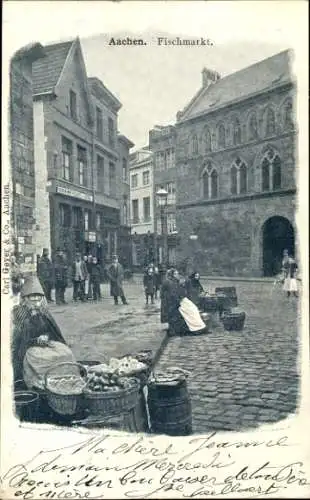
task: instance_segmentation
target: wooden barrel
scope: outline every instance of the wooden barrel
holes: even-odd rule
[[[181,381],[173,386],[155,383],[149,383],[148,388],[148,395],[147,400],[151,429],[153,433],[165,434],[173,436],[184,436],[192,433],[192,416],[191,403],[187,387],[186,381]]]

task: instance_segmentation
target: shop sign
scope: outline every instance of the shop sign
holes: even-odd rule
[[[35,267],[34,263],[30,262],[32,263],[22,263],[20,266],[21,272],[24,273],[34,273],[35,271]]]
[[[93,201],[93,196],[92,194],[84,193],[81,192],[76,190],[61,186],[56,186],[56,192],[67,196],[91,202]]]

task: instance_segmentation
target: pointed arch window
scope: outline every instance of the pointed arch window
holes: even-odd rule
[[[247,191],[247,168],[244,162],[240,165],[239,172],[239,179],[240,177],[239,183],[240,187],[239,190],[240,194],[246,193]]]
[[[270,188],[270,163],[268,159],[266,158],[264,158],[262,164],[262,191],[268,191]]]
[[[202,194],[204,199],[208,199],[215,198],[218,196],[218,174],[211,162],[208,162],[203,172],[202,177]]]
[[[234,145],[238,145],[241,144],[241,129],[240,120],[237,118],[236,118],[233,125],[233,143]]]
[[[214,168],[211,174],[211,198],[217,198],[218,194],[218,175],[215,169]]]
[[[192,137],[192,153],[194,154],[198,154],[198,138],[196,134],[195,133]]]
[[[222,124],[220,124],[218,128],[218,148],[224,148],[226,145],[226,135],[225,126]]]
[[[244,161],[239,158],[237,158],[231,167],[230,176],[231,174],[231,194],[235,195],[236,194],[241,194],[247,192],[247,167]]]
[[[274,135],[276,130],[276,126],[275,113],[273,109],[272,108],[268,108],[266,114],[266,135],[269,136]]]
[[[234,164],[231,168],[230,176],[231,178],[231,194],[236,195],[238,191],[237,190],[237,177],[238,171],[236,166]]]
[[[203,197],[206,199],[210,198],[209,197],[209,174],[206,170],[203,174],[202,178],[203,186]]]
[[[276,190],[281,188],[281,160],[279,156],[273,149],[269,149],[265,154],[262,163],[262,190],[265,191]]]
[[[208,128],[207,127],[204,131],[204,149],[207,153],[211,151],[211,134]]]
[[[273,170],[273,188],[274,190],[282,188],[281,187],[281,161],[278,155],[276,155],[273,160],[272,166]]]
[[[292,101],[290,98],[284,105],[284,128],[290,130],[294,128],[293,113],[293,108]]]
[[[256,139],[258,137],[258,133],[257,120],[256,113],[252,113],[251,117],[250,115],[249,126],[249,139],[252,140]]]

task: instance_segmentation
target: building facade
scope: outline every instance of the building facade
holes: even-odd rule
[[[177,115],[177,225],[182,243],[178,248],[178,262],[191,261],[192,267],[198,267],[202,274],[234,276],[273,276],[281,270],[282,251],[287,248],[292,254],[296,253],[297,234],[295,220],[297,156],[296,151],[296,127],[294,122],[295,86],[290,69],[291,51],[285,51],[223,78],[218,73],[203,69],[203,86],[186,108]]]
[[[161,212],[156,194],[159,189],[163,188],[168,192],[167,201],[167,205],[165,210],[168,253],[167,257],[169,265],[175,265],[176,261],[176,247],[178,243],[176,220],[176,179],[177,175],[175,158],[176,138],[176,130],[174,126],[157,126],[149,132],[149,147],[154,156],[154,228],[157,235],[157,262],[161,263],[163,254],[162,250],[164,242],[162,236],[162,227]]]
[[[68,260],[72,260],[76,251],[95,255],[103,263],[109,261],[113,253],[118,252],[120,225],[120,201],[122,197],[122,176],[119,158],[117,131],[117,113],[122,105],[99,79],[87,77],[80,41],[78,40],[45,46],[46,57],[33,65],[34,91],[33,96],[34,104],[36,184],[36,220],[39,227],[39,237],[37,241],[37,253],[41,252],[43,247],[50,248],[53,255],[58,247],[66,253]]]
[[[37,228],[35,216],[35,178],[34,145],[33,105],[32,96],[33,92],[32,83],[32,66],[33,62],[43,57],[44,53],[42,45],[38,43],[25,47],[16,52],[11,61],[10,70],[10,140],[11,144],[10,153],[13,202],[12,203],[12,219],[11,223],[14,249],[20,263],[23,272],[34,272],[36,264],[36,242]]]
[[[130,161],[129,163],[130,149],[135,145],[126,136],[119,134],[117,138],[118,142],[119,164],[119,170],[121,174],[120,187],[120,221],[119,248],[118,252],[120,260],[126,268],[131,268],[132,264],[132,250],[131,237],[130,214],[130,180],[129,169]]]
[[[153,158],[153,153],[144,147],[130,155],[130,210],[131,224],[132,246],[132,263],[134,267],[142,267],[155,258],[156,249],[155,249],[154,226],[154,205]]]

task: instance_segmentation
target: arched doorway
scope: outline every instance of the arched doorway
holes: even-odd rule
[[[283,250],[287,249],[290,255],[294,256],[295,250],[295,243],[294,230],[290,222],[285,217],[275,216],[270,218],[264,223],[263,230],[263,272],[264,276],[273,276],[281,272]]]

